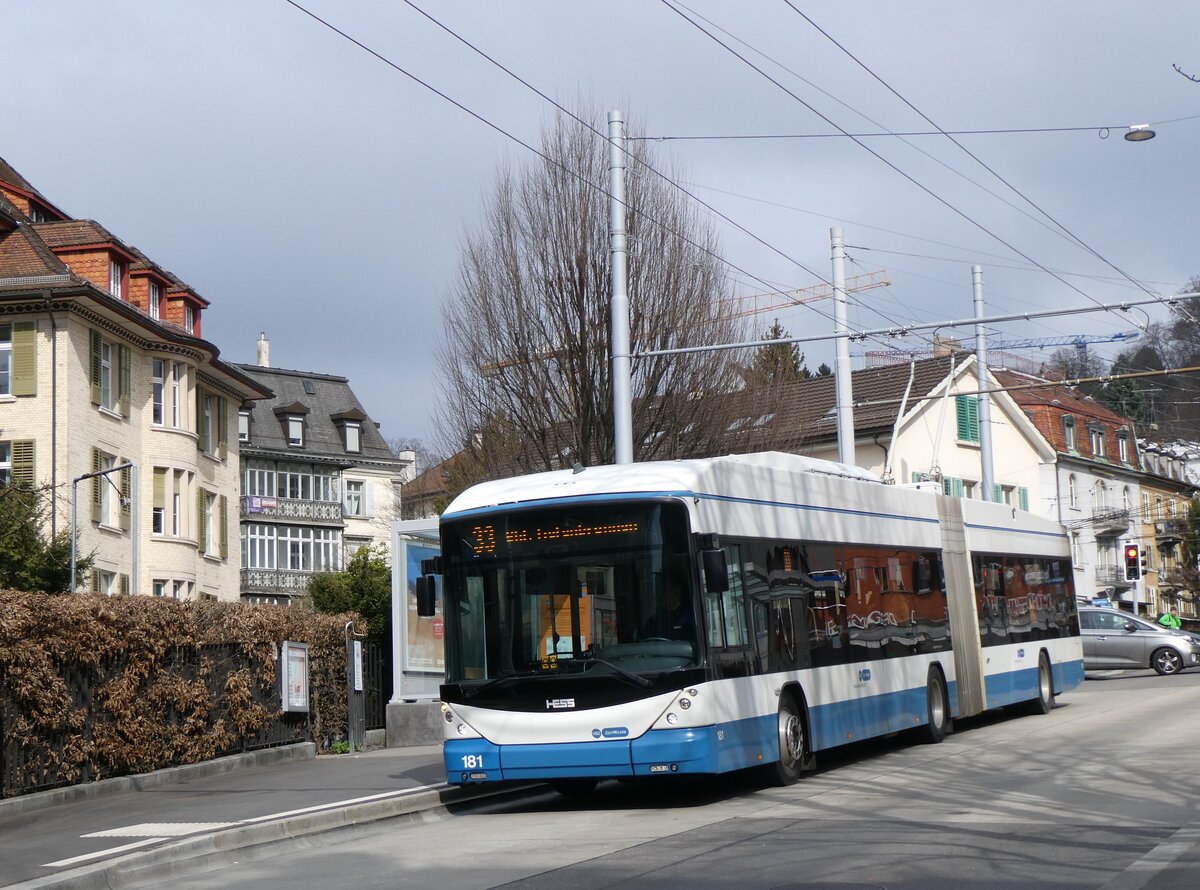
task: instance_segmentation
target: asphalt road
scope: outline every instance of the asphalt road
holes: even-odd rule
[[[445,781],[440,746],[386,750],[279,763],[186,780],[141,791],[127,791],[0,818],[0,886],[56,875],[68,869],[109,859],[123,851],[152,849],[180,838],[213,832],[233,826],[266,823],[292,813],[351,806],[356,802],[402,794]]]
[[[922,745],[902,737],[860,744],[821,758],[821,770],[787,789],[754,789],[743,776],[653,784],[604,783],[592,797],[570,800],[551,793],[456,814],[439,809],[402,825],[382,823],[368,835],[271,854],[269,848],[218,870],[172,880],[173,890],[284,887],[294,890],[355,886],[474,890],[478,888],[663,888],[763,890],[883,887],[893,890],[1068,888],[1192,890],[1200,885],[1200,774],[1192,765],[1200,728],[1200,670],[1170,678],[1143,672],[1097,676],[1063,697],[1050,715],[1013,717],[1003,713],[966,721],[942,745]]]

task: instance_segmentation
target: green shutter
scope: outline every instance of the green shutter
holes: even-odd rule
[[[973,442],[979,442],[978,402],[976,397],[966,396],[956,396],[956,405],[957,436],[960,441]]]
[[[131,468],[127,467],[120,471],[120,492],[121,496],[120,515],[120,526],[123,531],[129,531],[131,527],[131,508],[132,504],[131,491]],[[122,459],[120,463],[126,463]]]
[[[97,593],[101,592],[100,587],[100,572],[94,568],[91,573],[91,590],[93,593]]]
[[[223,461],[227,459],[228,451],[228,424],[227,420],[228,404],[224,398],[219,397],[216,399],[217,411],[217,449],[219,457]]]
[[[90,359],[91,385],[91,400],[93,405],[100,405],[102,396],[101,385],[101,337],[98,331],[92,330],[90,334],[90,342],[91,346]]]
[[[220,557],[224,560],[228,558],[228,501],[227,496],[221,495],[219,499],[220,511],[219,519],[220,525]]]
[[[36,395],[37,370],[36,355],[37,344],[36,333],[36,322],[13,322],[12,327],[11,384],[10,393],[15,396],[25,396]]]
[[[130,411],[131,376],[131,351],[127,346],[121,345],[118,349],[119,372],[118,381],[118,409],[120,414],[125,417],[129,417]]]
[[[1029,509],[1028,489],[1024,487],[1018,487],[1018,494],[1019,508],[1024,511],[1028,511]]]
[[[36,485],[35,462],[35,445],[34,440],[20,440],[11,442],[11,484],[17,488],[33,489]]]
[[[952,486],[952,496],[960,498],[964,497],[965,492],[964,481],[960,478],[951,478]]]
[[[993,487],[993,495],[992,500],[997,503],[1003,503],[1003,490],[1001,485],[997,483]]]
[[[200,553],[204,554],[207,550],[206,502],[207,498],[206,493],[203,489],[198,489],[196,501],[197,505],[197,528],[196,535],[197,547]]]
[[[911,475],[913,483],[919,483],[921,480],[921,473],[918,471],[912,471]]]
[[[102,520],[102,486],[104,479],[100,476],[93,476],[91,480],[92,490],[92,521],[98,523]],[[96,473],[102,468],[102,454],[98,449],[92,448],[92,473]]]

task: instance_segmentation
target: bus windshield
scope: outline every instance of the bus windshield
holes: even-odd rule
[[[467,683],[511,677],[596,671],[629,676],[696,666],[699,662],[696,627],[694,571],[689,556],[686,514],[680,503],[643,503],[559,507],[501,513],[443,523],[443,542],[446,637],[446,683]]]

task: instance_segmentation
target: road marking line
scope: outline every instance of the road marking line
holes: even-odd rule
[[[55,868],[66,867],[90,860],[113,855],[166,840],[164,837],[152,837],[150,838],[116,847],[53,862],[41,866],[48,868]]]
[[[1152,881],[1173,862],[1194,847],[1200,839],[1200,827],[1186,827],[1179,830],[1130,865],[1125,870],[1103,885],[1099,890],[1140,890]]]
[[[157,822],[155,823],[142,823],[130,826],[99,831],[80,836],[84,838],[101,837],[137,837],[160,836],[181,836],[194,833],[234,826],[238,822]]]

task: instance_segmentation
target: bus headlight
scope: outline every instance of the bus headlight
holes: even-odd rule
[[[453,722],[453,716],[450,709],[448,705],[443,702],[440,707],[445,720],[449,723]]]

